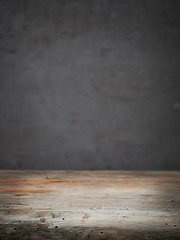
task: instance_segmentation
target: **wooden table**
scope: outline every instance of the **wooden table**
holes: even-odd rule
[[[180,239],[180,172],[160,172],[128,171],[14,171],[0,170],[0,239],[77,239],[159,239]]]

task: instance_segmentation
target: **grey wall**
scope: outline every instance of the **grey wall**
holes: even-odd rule
[[[13,169],[180,169],[180,23],[180,2],[172,0],[80,0],[28,0],[0,0],[0,168]]]

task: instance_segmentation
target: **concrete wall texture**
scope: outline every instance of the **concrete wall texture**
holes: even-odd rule
[[[141,169],[167,170],[180,169],[180,22],[180,1],[172,0],[46,0],[0,0],[0,169],[7,169]]]

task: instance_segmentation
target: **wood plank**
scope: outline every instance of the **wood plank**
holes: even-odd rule
[[[180,172],[171,172],[165,171],[161,172],[141,171],[14,171],[0,170],[0,239],[95,239],[180,239]]]

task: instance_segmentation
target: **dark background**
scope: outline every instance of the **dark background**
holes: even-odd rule
[[[180,1],[170,0],[48,0],[0,0],[0,168],[5,169],[142,169],[166,170],[180,169],[180,42]]]

